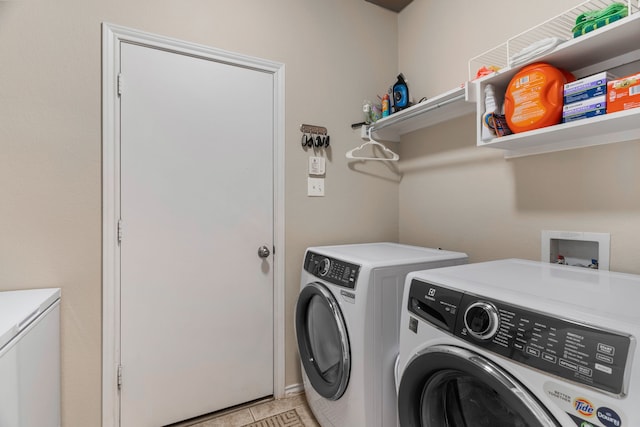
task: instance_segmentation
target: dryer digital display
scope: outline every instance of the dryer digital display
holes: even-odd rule
[[[631,336],[559,318],[497,300],[456,291],[414,279],[411,284],[408,309],[418,317],[460,338],[477,346],[533,368],[618,395],[624,394],[624,379],[631,343]]]

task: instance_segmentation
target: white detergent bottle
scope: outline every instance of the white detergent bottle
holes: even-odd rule
[[[498,108],[493,85],[487,84],[484,89],[485,101],[485,111],[482,117],[482,132],[481,137],[483,141],[485,141],[493,138],[496,136],[492,126],[492,115],[498,112]]]

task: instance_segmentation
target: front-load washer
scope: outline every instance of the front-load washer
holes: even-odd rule
[[[511,259],[420,272],[408,274],[403,299],[398,366],[398,407],[401,426],[552,427],[635,427],[640,426],[640,357],[635,348],[640,331],[640,276],[552,264]]]
[[[347,427],[391,427],[397,425],[396,395],[393,368],[398,349],[400,303],[406,274],[411,271],[467,263],[467,254],[391,243],[371,243],[308,248],[305,254],[301,278],[301,289],[296,307],[295,326],[306,398],[315,417],[322,426]]]

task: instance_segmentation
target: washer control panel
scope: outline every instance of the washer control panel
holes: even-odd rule
[[[411,284],[408,308],[411,313],[435,326],[479,347],[533,368],[618,395],[625,394],[624,376],[632,340],[632,336],[560,318],[504,302],[450,289],[414,279]]]
[[[304,263],[304,269],[315,276],[336,285],[354,289],[361,266],[315,253],[311,251],[307,251]]]

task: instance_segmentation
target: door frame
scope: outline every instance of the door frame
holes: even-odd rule
[[[120,120],[119,85],[126,86],[126,82],[119,82],[120,58],[120,43],[127,42],[269,73],[274,76],[274,140],[273,172],[274,192],[273,309],[274,341],[273,392],[275,398],[285,397],[285,273],[284,269],[285,251],[285,198],[284,150],[285,144],[285,69],[284,64],[239,54],[132,29],[104,22],[102,28],[102,427],[120,426],[120,405],[118,383],[120,355],[120,248],[118,242],[118,225],[120,209]]]

